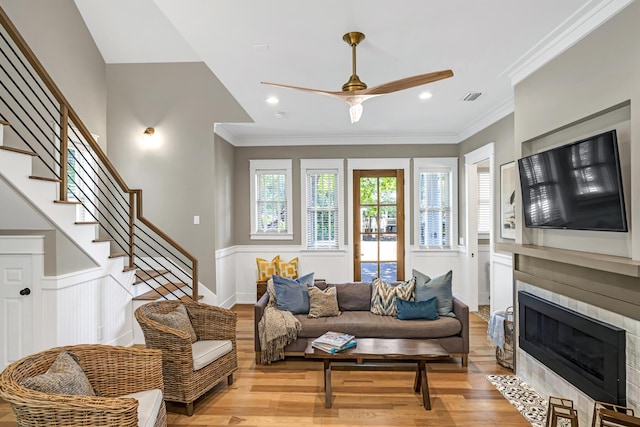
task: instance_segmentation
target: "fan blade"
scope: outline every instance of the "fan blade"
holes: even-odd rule
[[[419,75],[409,77],[394,81],[389,82],[372,87],[358,92],[365,95],[381,95],[403,90],[430,83],[454,76],[452,70],[444,70],[435,72]]]
[[[269,85],[273,86],[297,90],[307,92],[321,94],[329,96],[337,97],[341,98],[343,94],[342,92],[322,91],[324,90],[313,89],[300,87],[266,82],[261,82],[261,84]]]

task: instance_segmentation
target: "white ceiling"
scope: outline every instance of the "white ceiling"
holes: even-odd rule
[[[513,111],[513,84],[559,53],[627,5],[633,0],[495,0],[474,1],[454,0],[325,0],[312,3],[298,0],[112,0],[106,1],[74,0],[107,63],[130,63],[204,61],[251,117],[255,123],[218,125],[217,130],[237,145],[262,145],[406,142],[411,143],[457,143]],[[351,74],[351,51],[341,37],[348,31],[362,31],[367,37],[358,47],[357,71],[362,81],[371,86],[413,75],[446,69],[454,70],[454,77],[427,85],[375,98],[365,102],[361,121],[351,125],[346,102],[328,97],[261,85],[260,80],[325,90],[340,90]],[[460,101],[469,90],[484,93],[474,102]],[[430,100],[420,100],[417,96],[427,89],[434,95]],[[274,106],[264,102],[268,96],[277,96],[281,102]]]

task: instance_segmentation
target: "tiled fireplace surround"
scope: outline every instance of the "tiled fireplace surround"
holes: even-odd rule
[[[637,416],[640,412],[640,322],[637,315],[630,317],[619,312],[634,310],[634,305],[640,293],[640,280],[609,272],[604,272],[585,267],[589,262],[582,262],[583,266],[566,265],[551,258],[546,260],[515,253],[517,249],[514,253],[514,274],[515,284],[514,295],[518,296],[518,291],[524,291],[579,313],[626,330],[626,386],[627,406],[634,408]],[[517,347],[516,354],[516,374],[544,397],[554,396],[568,398],[574,401],[579,413],[580,425],[590,425],[594,400],[588,396],[525,351]],[[629,297],[628,292],[635,293],[628,299],[631,303],[622,302],[623,310],[619,310],[614,298],[608,295],[616,294]],[[624,284],[616,291],[607,288],[617,279]],[[597,285],[599,281],[609,282],[601,288]],[[518,307],[517,300],[513,307]]]

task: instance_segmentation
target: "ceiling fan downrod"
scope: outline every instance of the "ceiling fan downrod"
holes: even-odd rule
[[[352,47],[352,74],[349,79],[349,81],[342,86],[342,91],[352,91],[363,90],[367,88],[367,85],[361,81],[356,73],[356,47],[361,41],[365,39],[365,34],[358,32],[349,32],[343,36],[343,40]]]

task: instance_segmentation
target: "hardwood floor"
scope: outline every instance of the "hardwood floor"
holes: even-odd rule
[[[425,411],[419,393],[413,393],[414,372],[354,371],[336,371],[332,373],[333,406],[329,410],[324,407],[322,362],[293,358],[265,366],[255,364],[253,337],[253,305],[240,305],[233,308],[238,314],[238,336],[239,368],[234,377],[234,385],[228,386],[225,381],[196,402],[195,413],[191,418],[171,410],[168,414],[168,426],[312,426],[350,427],[355,426],[531,426],[519,413],[486,379],[487,374],[512,374],[496,363],[494,351],[486,339],[486,323],[474,314],[470,316],[471,350],[468,369],[461,368],[459,361],[428,364],[428,374],[431,393],[432,411]],[[15,426],[9,405],[0,401],[0,427]]]

